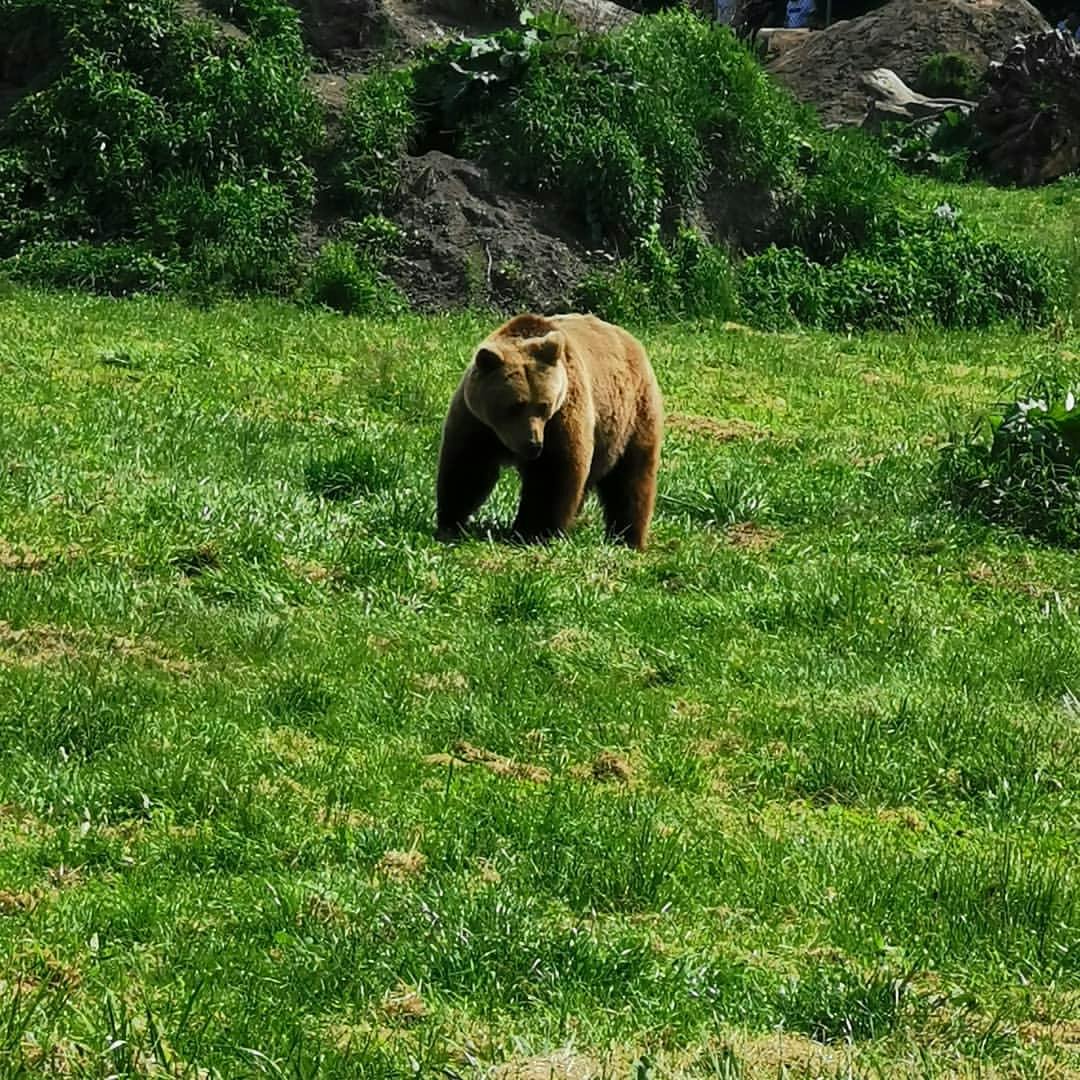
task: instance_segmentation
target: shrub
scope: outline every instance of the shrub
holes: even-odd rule
[[[945,205],[930,220],[904,218],[897,237],[829,265],[818,263],[801,250],[773,248],[744,262],[737,278],[739,297],[752,323],[765,328],[777,328],[794,323],[833,329],[864,328],[896,329],[921,322],[959,328],[981,328],[1006,319],[1030,325],[1046,315],[1053,303],[1060,283],[1044,256],[1008,248],[969,229]]]
[[[879,141],[892,161],[907,174],[930,175],[947,182],[957,182],[968,178],[971,171],[971,157],[978,131],[969,117],[956,110],[948,110],[936,119],[918,124],[890,124],[884,126],[879,136]]]
[[[726,253],[705,241],[693,230],[682,228],[670,244],[664,245],[657,228],[637,246],[632,256],[607,273],[592,273],[581,283],[577,298],[578,305],[609,320],[644,323],[656,320],[678,318],[734,318],[738,309],[731,263]]]
[[[335,142],[333,186],[344,195],[352,211],[359,214],[381,213],[390,206],[399,184],[401,159],[407,151],[417,123],[413,102],[414,85],[412,72],[406,68],[393,71],[373,73],[354,82],[350,87],[347,104]]]
[[[980,95],[982,77],[974,61],[964,54],[951,52],[934,54],[924,59],[913,87],[920,93],[937,98],[954,98],[973,100]]]
[[[793,177],[805,115],[766,76],[752,56],[729,31],[681,10],[643,19],[616,35],[536,33],[535,38],[492,39],[500,48],[484,46],[484,61],[496,70],[490,78],[469,78],[466,91],[457,91],[462,79],[457,53],[434,54],[418,82],[429,105],[455,91],[455,108],[439,114],[455,148],[484,155],[518,185],[539,192],[555,191],[599,239],[629,247],[648,236],[653,226],[682,219],[693,207],[708,174],[715,169],[726,182],[785,190]]]
[[[325,244],[311,265],[302,292],[308,302],[320,304],[345,314],[358,315],[392,314],[406,308],[406,300],[380,270],[385,250],[362,241],[336,240]]]
[[[805,154],[805,178],[800,196],[795,202],[789,215],[790,231],[784,238],[818,261],[831,261],[886,238],[891,239],[898,235],[905,195],[901,185],[901,176],[878,145],[861,132],[836,132]]]
[[[955,506],[990,522],[1007,525],[1052,542],[1075,545],[1080,541],[1080,409],[1073,391],[1057,388],[1050,394],[1045,385],[1003,407],[970,435],[949,444],[943,452],[939,474],[948,500]]]
[[[170,264],[177,278],[208,275],[227,287],[275,288],[292,247],[298,215],[311,203],[314,177],[306,160],[322,131],[319,113],[305,82],[307,63],[295,11],[283,0],[249,0],[251,37],[240,40],[219,34],[209,23],[183,18],[175,1],[156,0],[120,5],[104,0],[9,0],[0,6],[0,37],[27,22],[47,28],[59,52],[56,66],[40,91],[22,97],[0,122],[0,258],[13,256],[24,243],[134,243]],[[96,286],[122,292],[125,274],[111,281],[95,275]]]

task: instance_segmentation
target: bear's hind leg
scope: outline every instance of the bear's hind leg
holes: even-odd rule
[[[612,470],[597,483],[597,493],[604,510],[607,536],[611,539],[623,543],[639,551],[645,548],[655,502],[656,482],[659,460],[659,445],[648,446],[632,441]]]

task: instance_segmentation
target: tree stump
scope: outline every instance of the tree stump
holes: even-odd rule
[[[987,76],[988,91],[972,115],[981,137],[979,155],[983,169],[995,179],[1028,187],[1048,183],[1080,168],[1080,48],[1074,38],[1058,30],[1029,37],[1015,44],[1003,62],[991,64]]]

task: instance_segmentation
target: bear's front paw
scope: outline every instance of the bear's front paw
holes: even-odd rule
[[[463,527],[458,524],[453,525],[439,525],[436,530],[435,536],[438,541],[444,543],[449,543],[460,539],[463,534]]]

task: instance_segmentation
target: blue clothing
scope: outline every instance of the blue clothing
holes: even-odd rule
[[[816,10],[816,0],[788,0],[787,6],[786,27],[791,28],[803,28],[808,26]]]

